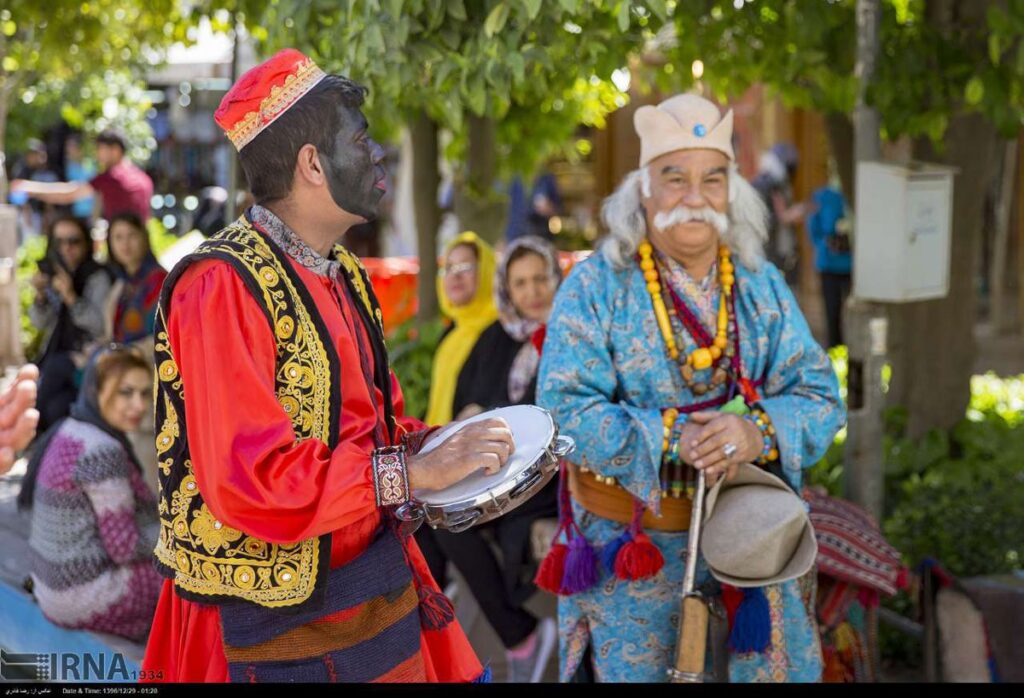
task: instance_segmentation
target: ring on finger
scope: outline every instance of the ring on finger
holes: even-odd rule
[[[728,442],[723,447],[723,453],[726,459],[730,459],[736,453],[738,449],[734,443]]]

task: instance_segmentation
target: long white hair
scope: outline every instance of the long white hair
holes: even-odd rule
[[[599,249],[615,268],[623,269],[632,265],[640,242],[648,234],[645,213],[642,204],[642,194],[649,191],[650,182],[647,167],[630,172],[616,190],[602,204],[602,218],[609,232]],[[758,270],[765,257],[764,248],[768,235],[767,225],[768,213],[760,195],[739,173],[734,165],[729,171],[729,195],[728,226],[721,234],[722,241],[727,244],[743,266],[753,271]]]

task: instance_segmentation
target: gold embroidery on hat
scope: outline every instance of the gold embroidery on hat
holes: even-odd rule
[[[259,109],[249,112],[239,121],[227,131],[227,136],[239,151],[256,137],[261,130],[272,122],[317,84],[326,74],[310,58],[299,64],[295,72],[288,75],[282,85],[271,87],[270,94],[261,101]]]

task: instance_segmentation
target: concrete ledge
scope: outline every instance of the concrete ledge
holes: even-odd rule
[[[52,624],[43,614],[31,596],[0,580],[0,647],[9,652],[43,655],[57,655],[48,658],[51,672],[48,678],[52,681],[72,681],[123,683],[136,681],[145,647],[121,638],[83,630],[71,630]]]
[[[57,655],[49,657],[51,681],[135,682],[139,672],[144,646],[110,635],[61,628],[46,619],[30,595],[0,581],[0,646],[8,652],[42,655]]]

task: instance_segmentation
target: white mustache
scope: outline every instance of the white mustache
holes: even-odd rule
[[[727,215],[719,212],[710,207],[696,209],[684,206],[678,206],[670,211],[657,213],[654,218],[654,225],[660,232],[664,232],[673,226],[693,221],[710,223],[720,235],[724,235],[729,228],[729,220]]]

